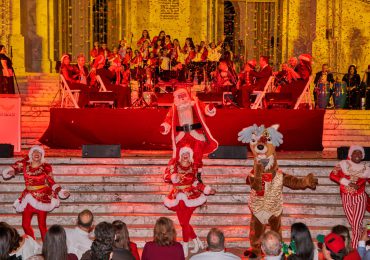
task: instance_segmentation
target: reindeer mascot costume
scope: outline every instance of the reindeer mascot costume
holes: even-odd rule
[[[254,124],[254,125],[243,129],[238,135],[241,142],[250,144],[250,148],[254,156],[254,166],[246,181],[251,188],[249,202],[249,207],[251,211],[250,236],[251,250],[246,250],[245,255],[254,258],[260,257],[261,253],[261,236],[265,233],[266,225],[270,225],[271,230],[275,231],[281,234],[281,220],[283,205],[282,195],[283,185],[294,190],[299,189],[307,189],[305,188],[315,189],[318,182],[312,173],[302,178],[298,178],[284,173],[278,167],[275,148],[283,143],[283,137],[281,133],[277,131],[279,125],[273,125],[268,128]]]

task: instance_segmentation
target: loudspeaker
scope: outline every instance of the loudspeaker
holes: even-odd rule
[[[246,159],[247,157],[247,146],[219,146],[217,150],[207,156],[211,159]]]
[[[341,160],[343,160],[347,159],[348,154],[349,150],[349,147],[338,147],[337,150],[337,158]],[[364,161],[370,161],[370,147],[364,147],[365,155]]]
[[[82,148],[82,157],[85,158],[120,158],[121,156],[121,145],[83,145]]]
[[[14,156],[14,145],[10,144],[0,144],[0,158],[10,158]]]

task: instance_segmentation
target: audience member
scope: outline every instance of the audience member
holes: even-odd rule
[[[21,237],[16,229],[8,224],[4,222],[0,222],[0,226],[2,226],[6,227],[10,229],[12,233],[11,245],[11,249],[9,255],[9,256],[20,257],[23,259],[27,259],[30,257],[41,253],[41,245],[36,242],[33,238],[27,235],[26,234]]]
[[[176,242],[176,231],[174,227],[173,221],[165,217],[160,217],[156,222],[154,229],[154,237],[153,241],[147,242],[144,247],[142,255],[142,260],[161,260],[165,259],[178,260],[183,260],[185,259],[182,245],[178,242]]]
[[[209,251],[198,254],[191,257],[191,260],[225,260],[240,259],[239,257],[233,254],[226,252],[225,251],[225,244],[224,246],[225,239],[224,235],[222,231],[216,228],[212,228],[209,232],[207,236],[207,240],[208,248]]]
[[[322,249],[323,253],[324,259],[329,260],[340,260],[344,259],[345,255],[345,242],[343,237],[337,234],[331,233],[324,237],[324,244]]]
[[[343,237],[345,242],[345,258],[343,259],[352,260],[361,260],[361,258],[357,250],[352,248],[351,241],[350,233],[348,228],[342,225],[337,225],[332,228],[332,233],[338,234],[339,235]]]
[[[127,227],[125,223],[119,220],[117,220],[112,223],[115,229],[115,236],[114,247],[117,248],[127,250],[133,257],[133,259],[140,260],[140,258],[136,244],[130,241],[129,234]]]
[[[110,258],[111,254],[113,251],[113,246],[115,234],[115,231],[113,225],[109,223],[105,222],[100,222],[95,228],[94,232],[95,236],[95,240],[93,242],[91,246],[91,249],[87,251],[82,255],[81,260],[94,260],[99,259],[105,260]]]
[[[44,260],[76,260],[78,259],[76,255],[74,254],[68,254],[67,244],[66,241],[66,235],[65,231],[63,227],[59,225],[52,225],[47,232],[45,238],[42,249],[42,255]]]
[[[14,255],[12,256],[9,255],[9,254],[12,250],[12,238],[13,232],[9,226],[3,222],[0,225],[0,260],[20,260],[23,258],[20,256],[18,257]]]
[[[261,247],[262,251],[265,255],[265,260],[279,260],[284,259],[283,253],[281,249],[282,249],[282,243],[280,235],[274,231],[268,231],[262,236],[261,241]]]
[[[303,223],[294,223],[291,227],[291,241],[295,243],[296,249],[294,253],[288,257],[288,260],[317,260],[318,258],[318,252],[313,243],[311,235],[309,230],[307,226]]]
[[[72,229],[65,229],[66,235],[68,252],[76,255],[79,259],[82,257],[83,253],[90,249],[92,243],[92,239],[90,237],[90,233],[93,229],[93,222],[94,218],[92,212],[86,209],[78,214],[77,222],[77,226]]]
[[[364,232],[363,232],[360,240],[358,245],[358,249],[357,250],[361,258],[361,259],[370,260],[370,250],[367,250],[366,247],[366,242],[370,241],[369,240],[368,231],[367,229],[364,229]]]

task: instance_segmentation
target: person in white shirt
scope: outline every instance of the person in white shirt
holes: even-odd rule
[[[263,252],[265,255],[265,260],[281,260],[283,255],[282,249],[281,238],[279,234],[277,232],[273,231],[268,231],[262,236],[261,243],[261,248]]]
[[[78,214],[77,222],[77,226],[72,229],[65,229],[66,233],[68,253],[72,253],[76,255],[80,259],[85,252],[89,250],[93,241],[90,233],[93,229],[93,220],[94,218],[92,212],[86,209]]]
[[[17,230],[11,226],[4,222],[0,222],[0,226],[3,226],[11,230],[12,234],[12,250],[9,254],[9,256],[13,256],[14,255],[17,257],[21,256],[23,260],[24,259],[28,259],[28,258],[41,253],[41,245],[37,242],[31,237],[27,235],[20,236]]]
[[[224,246],[225,239],[224,235],[222,231],[216,228],[212,228],[209,232],[207,236],[208,251],[195,255],[190,258],[190,260],[240,260],[240,257],[237,256],[231,253],[225,252],[225,244]]]

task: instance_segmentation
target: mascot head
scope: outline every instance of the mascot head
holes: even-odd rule
[[[277,167],[276,156],[275,148],[283,143],[283,135],[277,131],[279,125],[273,125],[267,128],[264,127],[264,125],[258,126],[255,123],[254,125],[243,129],[243,130],[238,133],[238,140],[244,143],[250,143],[250,148],[254,156],[254,160],[261,163],[265,167],[265,171],[272,170]]]
[[[192,101],[190,96],[188,92],[185,88],[178,88],[173,94],[174,98],[174,102],[175,106],[179,108],[183,108],[186,107],[191,106],[191,101]]]

